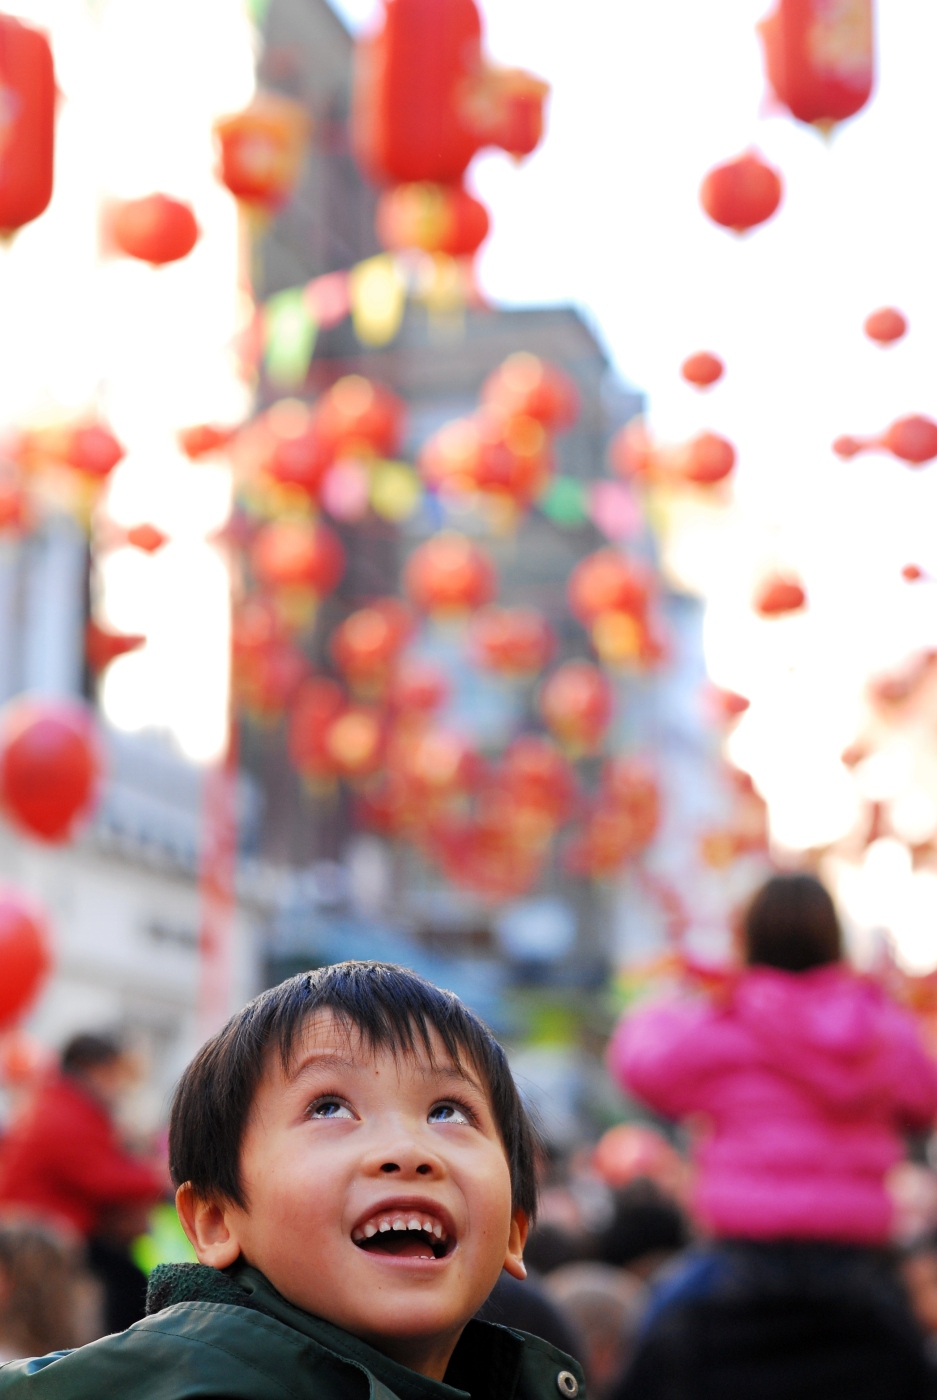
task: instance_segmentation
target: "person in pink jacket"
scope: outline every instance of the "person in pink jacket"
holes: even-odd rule
[[[893,1003],[879,986],[843,963],[839,922],[827,890],[810,875],[775,876],[755,895],[744,921],[745,968],[719,998],[672,1000],[627,1014],[614,1034],[607,1053],[610,1071],[631,1094],[667,1118],[694,1118],[698,1127],[694,1211],[702,1231],[716,1243],[695,1258],[682,1281],[665,1289],[655,1312],[744,1294],[750,1307],[769,1275],[776,1296],[793,1289],[785,1305],[797,1308],[799,1293],[835,1294],[837,1288],[883,1298],[889,1292],[873,1250],[889,1240],[892,1210],[885,1183],[888,1171],[904,1156],[904,1132],[926,1130],[937,1114],[937,1068],[923,1047],[911,1016]],[[866,1394],[868,1365],[843,1393]],[[734,1394],[729,1356],[719,1393]],[[896,1288],[889,1305],[894,1323],[903,1307]],[[903,1394],[892,1369],[889,1394]],[[633,1384],[628,1396],[657,1393]],[[756,1326],[750,1336],[768,1336]]]

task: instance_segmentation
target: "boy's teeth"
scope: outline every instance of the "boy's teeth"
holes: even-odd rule
[[[432,1231],[436,1237],[441,1239],[443,1234],[443,1230],[440,1224],[438,1222],[432,1227]]]
[[[371,1238],[378,1232],[378,1228],[373,1223],[369,1222],[364,1226],[364,1234],[366,1238]]]
[[[390,1231],[391,1227],[390,1223],[386,1219],[381,1221],[379,1228],[380,1232],[386,1232]]]
[[[393,1229],[396,1231],[402,1231],[407,1229],[407,1225],[403,1218],[398,1216],[393,1220]]]
[[[411,1216],[406,1223],[409,1230],[422,1230],[423,1226],[419,1218],[415,1216]]]

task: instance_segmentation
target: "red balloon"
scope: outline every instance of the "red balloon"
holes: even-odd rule
[[[445,185],[421,181],[396,186],[380,195],[376,218],[377,233],[383,247],[394,250],[417,249],[427,252],[436,252],[455,257],[468,257],[476,253],[490,231],[490,219],[486,207],[458,184]]]
[[[783,189],[780,174],[765,162],[754,152],[746,152],[742,156],[713,168],[704,179],[700,192],[700,198],[704,211],[715,223],[741,233],[766,221],[776,212],[781,201]]]
[[[0,1031],[6,1031],[18,1021],[35,999],[52,966],[50,940],[44,916],[36,904],[12,885],[0,885]]]
[[[708,387],[720,380],[724,373],[724,364],[719,357],[709,352],[704,351],[692,355],[685,359],[681,367],[681,375],[688,382],[697,387],[703,388]]]
[[[23,697],[10,702],[0,715],[0,805],[11,820],[29,834],[54,844],[69,840],[81,819],[88,815],[94,803],[102,775],[102,756],[90,711],[80,702]]]
[[[453,532],[444,532],[431,538],[414,550],[404,570],[404,587],[411,601],[421,612],[436,613],[470,612],[490,601],[494,595],[497,581],[493,564],[485,551],[464,536]]]
[[[117,248],[130,257],[158,266],[180,260],[190,254],[198,239],[200,230],[190,206],[160,193],[119,204],[111,211],[110,231]]]
[[[764,46],[768,79],[776,95],[798,120],[815,124],[826,131],[837,122],[857,113],[871,97],[874,75],[872,0],[853,0],[847,4],[831,4],[826,0],[778,0],[777,9],[758,26]]]
[[[2,143],[2,160],[0,164],[0,233],[9,234],[41,215],[49,204],[53,190],[54,126],[57,92],[50,44],[43,34],[7,15],[0,18],[0,47],[4,101]]]
[[[319,597],[325,596],[335,588],[341,579],[345,568],[345,552],[340,540],[328,527],[320,522],[283,519],[265,524],[258,533],[251,548],[251,565],[260,587],[274,589],[307,589]]]
[[[873,341],[881,345],[886,345],[901,339],[909,329],[907,319],[898,309],[886,307],[869,314],[864,323],[864,332]]]
[[[912,465],[922,465],[937,457],[937,423],[927,417],[919,415],[912,415],[900,419],[891,424],[881,439],[881,444],[896,457]]]
[[[807,600],[804,588],[796,578],[776,575],[765,580],[756,592],[754,600],[754,610],[764,617],[778,616],[798,611],[804,608]]]

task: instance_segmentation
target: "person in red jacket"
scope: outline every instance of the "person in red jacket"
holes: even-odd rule
[[[112,1115],[136,1075],[132,1058],[114,1037],[84,1033],[73,1038],[62,1052],[59,1071],[47,1078],[23,1113],[13,1122],[0,1144],[0,1207],[23,1211],[83,1236],[88,1243],[89,1263],[103,1285],[105,1322],[109,1330],[121,1330],[143,1314],[146,1281],[128,1255],[129,1240],[146,1229],[146,1211],[166,1193],[166,1179],[155,1166],[129,1153],[121,1144]]]

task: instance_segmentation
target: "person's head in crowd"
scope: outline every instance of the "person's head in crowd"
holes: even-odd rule
[[[650,1180],[638,1178],[615,1193],[612,1220],[598,1239],[596,1251],[599,1260],[614,1267],[626,1269],[642,1278],[648,1278],[673,1256],[687,1246],[690,1237],[686,1218],[677,1203]]]
[[[645,1304],[645,1289],[639,1281],[622,1270],[604,1263],[583,1262],[567,1264],[555,1270],[544,1282],[548,1294],[564,1313],[571,1324],[578,1343],[591,1400],[603,1400],[612,1392],[631,1359]]]
[[[688,1164],[661,1131],[645,1124],[626,1123],[616,1125],[605,1132],[593,1150],[591,1164],[594,1171],[612,1190],[620,1190],[638,1179],[653,1181],[664,1195],[683,1202],[687,1188]]]
[[[79,1310],[79,1274],[75,1247],[46,1225],[28,1217],[0,1217],[0,1363],[72,1347],[81,1342]]]
[[[840,961],[843,952],[841,928],[832,899],[822,883],[811,874],[798,873],[776,875],[768,880],[753,897],[744,915],[742,927],[743,960],[750,966],[765,966],[793,973],[803,972]]]
[[[202,1047],[181,1078],[172,1109],[168,1147],[180,1218],[201,1262],[221,1270],[240,1262],[257,1268],[288,1301],[343,1328],[410,1368],[441,1380],[461,1332],[490,1293],[502,1270],[522,1279],[524,1238],[536,1208],[535,1135],[502,1049],[482,1022],[455,997],[404,968],[378,963],[349,962],[298,975],[256,998]]]
[[[81,1083],[109,1108],[114,1109],[122,1098],[134,1085],[139,1075],[139,1065],[136,1058],[120,1038],[115,1035],[103,1033],[80,1033],[70,1039],[61,1051],[60,1068],[64,1075]]]

